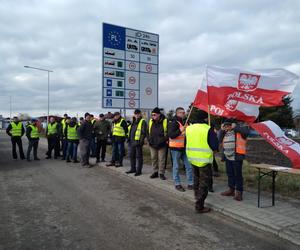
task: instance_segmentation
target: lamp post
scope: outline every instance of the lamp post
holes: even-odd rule
[[[50,72],[54,72],[51,70],[40,68],[28,66],[27,65],[23,67],[28,68],[38,70],[47,72],[48,76],[48,104],[47,119],[47,126],[48,128],[49,118],[49,114],[50,98]]]

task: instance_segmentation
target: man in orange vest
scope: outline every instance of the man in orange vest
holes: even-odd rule
[[[181,106],[176,109],[176,114],[168,126],[169,146],[172,158],[173,174],[173,178],[175,186],[175,189],[179,191],[184,192],[185,190],[181,184],[179,172],[179,165],[180,159],[183,161],[185,168],[187,180],[187,189],[192,190],[193,188],[193,171],[191,165],[188,160],[185,150],[185,130],[186,128],[184,120],[185,116],[185,111]]]
[[[227,177],[228,175],[228,185],[229,189],[221,193],[221,195],[226,196],[234,196],[234,199],[238,201],[242,201],[243,185],[243,181],[242,170],[243,160],[246,154],[246,140],[249,133],[249,129],[247,126],[243,126],[237,125],[236,121],[231,119],[226,119],[223,123],[221,127],[223,131],[221,138],[225,158]]]

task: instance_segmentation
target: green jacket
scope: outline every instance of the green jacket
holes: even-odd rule
[[[101,121],[96,121],[94,125],[95,136],[100,140],[104,140],[108,138],[108,136],[111,131],[111,125],[109,121],[105,120]]]

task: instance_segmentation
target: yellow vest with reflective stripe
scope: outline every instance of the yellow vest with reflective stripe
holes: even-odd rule
[[[30,137],[33,139],[39,138],[39,135],[38,128],[32,125],[29,125],[30,128],[31,126],[32,131],[31,129]]]
[[[63,132],[63,134],[65,129],[66,123],[66,119],[65,118],[61,120],[61,121]]]
[[[123,117],[118,123],[114,123],[113,126],[113,136],[117,136],[124,137],[126,136],[125,132],[122,126],[121,125],[122,121],[124,121]]]
[[[194,165],[198,167],[203,167],[207,165],[208,164],[213,162],[213,152],[209,146],[207,141],[209,129],[210,129],[210,126],[206,124],[194,124],[186,128],[186,152],[189,162]]]
[[[142,125],[143,121],[146,121],[143,119],[141,119],[138,124],[136,131],[135,130],[135,135],[134,140],[139,141],[141,136]],[[128,136],[130,136],[130,131],[132,126],[131,124],[128,128]]]
[[[79,140],[79,137],[77,131],[77,125],[76,125],[73,127],[68,126],[67,131],[67,139],[72,140]]]
[[[165,117],[163,121],[163,128],[165,137],[167,134],[167,120]],[[152,118],[149,122],[149,134],[150,136],[152,126],[153,124],[153,120]]]
[[[57,134],[57,122],[52,123],[54,124],[49,123],[48,125],[48,129],[47,133],[48,135]]]
[[[16,136],[21,136],[22,134],[22,124],[20,121],[17,125],[15,122],[12,122],[11,125],[12,126],[11,133],[13,137]]]

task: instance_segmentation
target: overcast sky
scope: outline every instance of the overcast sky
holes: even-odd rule
[[[6,1],[0,0],[0,114],[9,115],[9,96],[12,96],[13,115],[20,113],[27,113],[31,115],[39,115],[46,114],[47,106],[47,73],[28,69],[22,66],[27,65],[52,69],[50,93],[51,101],[50,108],[53,114],[67,113],[74,115],[88,111],[97,114],[101,113],[101,82],[102,22],[105,22],[160,34],[160,51],[159,100],[160,106],[168,110],[177,106],[187,107],[192,100],[202,79],[202,74],[205,64],[254,68],[286,68],[300,76],[300,1],[264,0],[228,0],[224,1],[202,0],[193,1],[173,0],[130,1],[80,0],[30,0]],[[300,110],[300,86],[297,86],[293,95],[295,108]]]

